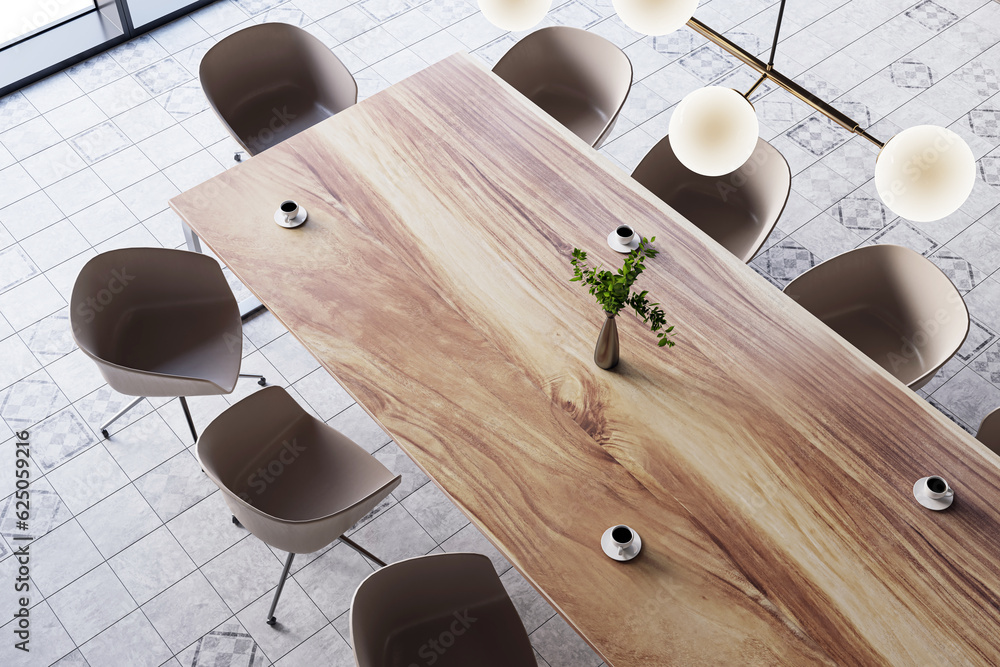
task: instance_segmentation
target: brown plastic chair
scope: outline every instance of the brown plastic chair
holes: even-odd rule
[[[268,616],[268,624],[275,625],[274,612],[295,554],[315,552],[339,539],[383,567],[383,562],[344,536],[345,532],[373,509],[400,484],[401,476],[392,474],[385,466],[350,439],[309,414],[283,388],[272,386],[250,395],[226,410],[207,427],[197,443],[197,453],[206,474],[219,488],[236,521],[266,544],[289,553]]]
[[[541,29],[524,37],[507,52],[493,68],[493,72],[582,139],[597,148],[610,133],[630,90],[633,72],[631,62],[624,52],[605,38],[578,28],[556,26]]]
[[[126,248],[103,253],[89,260],[81,270],[73,287],[70,315],[73,337],[80,349],[96,363],[103,377],[117,393],[138,397],[101,427],[105,439],[109,437],[108,427],[146,397],[179,396],[194,440],[198,440],[185,396],[231,394],[239,377],[252,377],[265,384],[264,376],[239,373],[242,355],[242,325],[237,302],[217,261],[206,255],[179,250],[156,248]]]
[[[805,272],[786,286],[784,292],[911,389],[919,389],[960,349],[969,331],[970,321],[968,310],[960,294],[945,274],[929,260],[913,250],[897,245],[874,245],[849,251],[820,264]]]
[[[234,139],[253,156],[357,103],[357,83],[347,68],[321,41],[301,28],[283,23],[265,23],[243,29],[225,38],[211,48],[202,59],[199,72],[201,83],[209,102]]]
[[[762,246],[774,228],[788,200],[791,184],[791,173],[786,160],[780,152],[763,139],[758,140],[756,148],[747,163],[732,173],[717,177],[704,176],[688,170],[677,158],[670,145],[669,137],[665,136],[647,154],[632,173],[633,178],[744,262],[749,262]]]
[[[1000,454],[1000,408],[997,408],[988,414],[983,420],[976,435],[977,439],[995,453]]]
[[[355,592],[350,611],[350,630],[357,667],[410,667],[415,664],[434,664],[439,667],[536,667],[533,650],[524,627],[488,557],[472,553],[451,553],[419,557],[397,562],[370,575]]]

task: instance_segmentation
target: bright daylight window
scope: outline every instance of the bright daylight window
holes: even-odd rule
[[[96,11],[97,7],[95,0],[4,0],[2,10],[0,10],[0,47],[23,39],[35,33],[63,22],[88,11]]]

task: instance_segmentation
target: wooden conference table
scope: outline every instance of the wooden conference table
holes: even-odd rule
[[[999,664],[1000,655],[1000,471],[994,455],[467,55],[458,53],[172,200],[174,209],[610,665]],[[571,250],[579,246],[608,264],[621,262],[604,240],[620,221],[628,222],[662,249],[640,281],[676,325],[677,348],[663,349],[632,315],[619,317],[623,362],[612,373],[597,369],[591,358],[603,313],[583,287],[569,282]],[[605,529],[619,522],[635,527],[644,544],[640,557],[624,565],[605,557],[598,542]],[[956,490],[957,501],[945,512],[927,511],[912,498],[913,482],[929,474],[943,475]],[[295,231],[274,225],[273,212],[288,197],[307,207],[310,220]]]

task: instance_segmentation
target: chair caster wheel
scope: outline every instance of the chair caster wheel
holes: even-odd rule
[[[276,617],[272,616],[265,622],[270,626],[274,626],[276,623]]]
[[[266,379],[262,377],[258,381],[258,385],[262,386],[266,386]]]
[[[102,429],[101,432],[104,438],[106,439],[110,439],[110,434],[108,430],[106,429]]]
[[[242,527],[242,525],[239,521],[235,516],[232,516],[232,523],[237,526],[240,527]]]

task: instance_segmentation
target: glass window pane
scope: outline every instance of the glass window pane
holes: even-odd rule
[[[15,41],[27,35],[61,22],[83,11],[96,9],[94,0],[3,0],[3,9],[0,13],[0,45]]]

